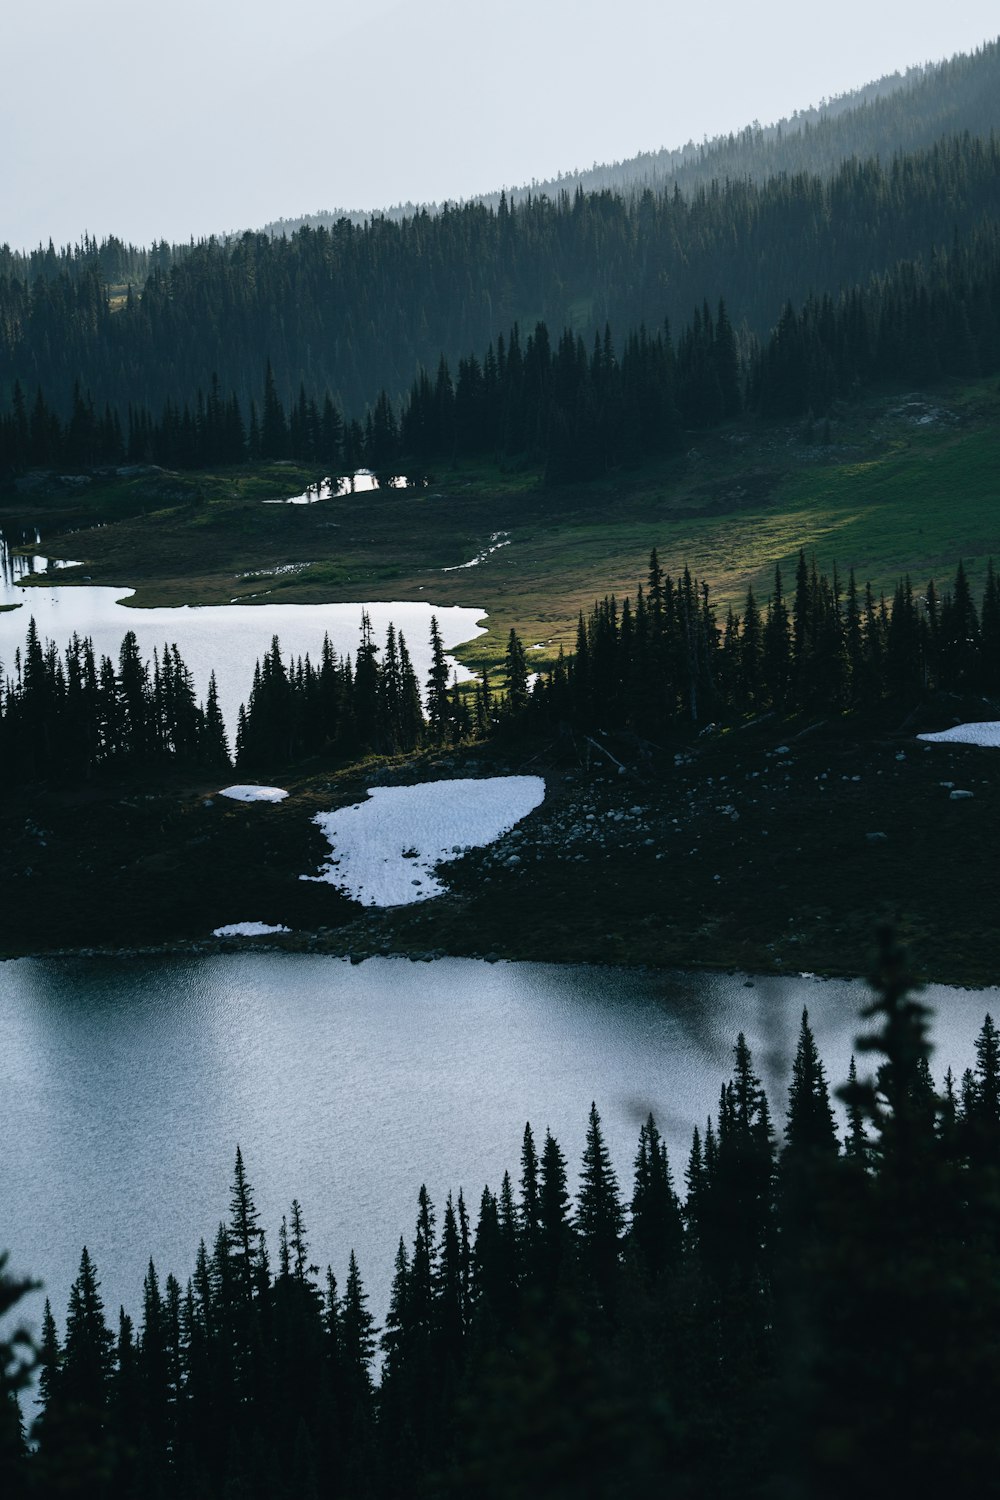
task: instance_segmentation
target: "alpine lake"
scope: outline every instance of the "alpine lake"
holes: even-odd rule
[[[370,957],[357,964],[335,955],[263,951],[15,959],[0,965],[4,1151],[0,1153],[0,1245],[10,1249],[12,1267],[45,1283],[29,1304],[37,1329],[45,1293],[61,1321],[84,1244],[95,1259],[110,1320],[121,1304],[135,1315],[150,1255],[160,1274],[190,1275],[200,1238],[210,1244],[227,1212],[235,1149],[240,1146],[271,1248],[293,1197],[303,1206],[312,1259],[342,1280],[353,1248],[378,1318],[385,1313],[395,1245],[412,1234],[418,1188],[424,1183],[440,1212],[449,1191],[462,1190],[474,1221],[483,1185],[498,1189],[505,1169],[516,1182],[523,1128],[530,1121],[539,1146],[548,1128],[560,1141],[574,1174],[582,1152],[588,1109],[594,1100],[627,1198],[639,1126],[651,1110],[667,1142],[675,1183],[681,1186],[693,1128],[714,1112],[738,1032],[746,1034],[780,1129],[790,1066],[804,1006],[834,1086],[845,1079],[868,990],[860,981],[441,958]],[[327,630],[338,652],[355,649],[362,608],[368,608],[378,638],[391,618],[407,635],[419,676],[432,611],[450,648],[477,635],[483,611],[431,605],[236,605],[194,609],[128,609],[128,590],[69,585],[63,565],[3,552],[0,649],[6,671],[22,647],[29,618],[61,650],[74,632],[93,637],[98,654],[116,655],[124,631],[135,629],[144,657],[165,641],[178,644],[202,697],[214,669],[228,725],[249,690],[254,663],[277,633],[287,653],[318,655]],[[975,1036],[1000,992],[935,986],[924,992],[934,1011],[934,1077],[971,1064]]]
[[[227,1212],[235,1149],[240,1146],[273,1254],[281,1218],[296,1197],[303,1206],[313,1260],[343,1281],[353,1247],[377,1316],[385,1312],[395,1245],[412,1237],[417,1190],[424,1182],[440,1212],[448,1192],[462,1190],[474,1221],[483,1185],[498,1189],[506,1169],[516,1184],[523,1127],[530,1120],[538,1145],[551,1129],[576,1173],[591,1101],[596,1102],[625,1194],[641,1121],[652,1111],[667,1141],[675,1180],[681,1187],[693,1126],[703,1126],[731,1069],[733,1040],[744,1031],[780,1127],[802,1008],[806,1008],[832,1083],[844,1081],[868,988],[858,981],[669,972],[444,958],[431,962],[376,957],[357,964],[336,957],[260,951],[201,957],[21,959],[0,965],[0,1032],[4,1040],[4,1150],[0,1155],[0,1219],[14,1268],[42,1278],[60,1321],[84,1243],[97,1263],[107,1312],[138,1311],[147,1262],[187,1280],[201,1236],[209,1246]],[[923,996],[935,1011],[934,1076],[969,1065],[985,1011],[997,1009],[1000,993],[930,986]]]

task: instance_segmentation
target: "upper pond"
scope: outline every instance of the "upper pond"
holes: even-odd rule
[[[681,1184],[693,1126],[715,1109],[737,1031],[746,1032],[780,1126],[801,1009],[806,1004],[832,1081],[843,1081],[867,988],[860,983],[647,972],[447,959],[432,964],[377,958],[356,966],[337,958],[260,953],[163,960],[21,960],[0,965],[0,1025],[4,1039],[3,1150],[0,1154],[0,1244],[8,1242],[14,1266],[43,1277],[60,1320],[84,1242],[96,1260],[112,1320],[120,1303],[137,1314],[147,1259],[186,1280],[201,1236],[209,1242],[227,1209],[235,1146],[240,1143],[273,1252],[281,1217],[295,1196],[303,1203],[313,1259],[343,1279],[354,1246],[377,1316],[383,1316],[399,1234],[412,1241],[416,1194],[423,1181],[440,1210],[449,1189],[463,1188],[474,1218],[483,1184],[498,1189],[505,1167],[517,1181],[522,1131],[530,1119],[539,1144],[549,1126],[576,1171],[591,1100],[596,1100],[623,1186],[628,1188],[640,1120],[652,1109],[668,1140],[675,1180]],[[974,1060],[973,1041],[988,1008],[996,1015],[1000,995],[931,987],[925,995],[936,1010],[934,1072],[961,1071]]]
[[[405,489],[415,482],[404,475],[377,475],[370,469],[362,468],[349,475],[323,477],[300,493],[283,499],[267,500],[264,504],[289,504],[296,505],[313,504],[320,500],[337,498],[350,494],[375,492],[382,488]]]
[[[21,561],[2,550],[0,576],[0,605],[20,605],[0,612],[0,666],[5,674],[12,673],[15,650],[23,649],[29,620],[33,616],[41,638],[52,640],[61,653],[74,633],[92,638],[96,652],[117,662],[122,637],[132,629],[145,660],[168,643],[176,646],[193,675],[197,697],[203,702],[212,670],[216,672],[220,704],[232,742],[239,706],[250,695],[254,666],[278,635],[285,658],[309,655],[317,663],[326,632],[338,654],[354,656],[358,647],[362,609],[369,613],[377,644],[383,645],[390,621],[404,634],[419,682],[425,681],[430,667],[430,616],[436,616],[445,648],[450,649],[483,633],[483,610],[416,602],[311,604],[307,605],[254,603],[216,606],[134,609],[124,603],[134,591],[120,587],[57,584],[22,587],[22,580],[44,570],[45,557]],[[456,662],[449,663],[462,681],[471,675]]]

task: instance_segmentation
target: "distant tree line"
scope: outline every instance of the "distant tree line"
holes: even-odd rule
[[[0,751],[6,784],[41,778],[82,780],[99,767],[118,770],[159,764],[224,769],[231,764],[213,673],[204,707],[197,702],[192,677],[175,645],[165,644],[150,663],[143,660],[133,631],[125,634],[117,662],[96,655],[91,639],[74,636],[61,655],[53,641],[41,641],[33,618],[29,620],[24,649],[18,651],[0,694]]]
[[[182,469],[292,457],[338,475],[364,464],[378,473],[420,475],[460,458],[537,464],[551,483],[585,479],[680,448],[686,430],[714,427],[746,412],[781,418],[823,417],[835,403],[879,382],[929,383],[947,376],[972,378],[1000,371],[1000,230],[995,222],[925,261],[900,263],[880,278],[839,296],[811,297],[797,312],[789,302],[764,345],[740,343],[723,301],[699,307],[674,343],[669,325],[631,331],[619,349],[608,326],[589,348],[567,328],[554,346],[543,322],[524,338],[516,324],[479,358],[462,357],[454,374],[442,354],[433,376],[422,370],[397,411],[384,388],[361,420],[346,418],[331,395],[309,395],[303,385],[287,411],[268,361],[260,401],[251,400],[246,421],[236,392],[224,395],[217,376],[190,403],[168,398],[159,417],[133,401],[124,414],[108,405],[99,412],[89,393],[76,384],[68,417],[62,420],[40,387],[30,400],[16,382],[9,411],[0,418],[0,473],[15,474],[31,467],[72,469],[152,462]]]
[[[322,407],[327,391],[340,410],[362,414],[382,389],[396,412],[420,372],[492,347],[516,324],[524,331],[544,322],[555,344],[566,327],[588,348],[608,324],[620,330],[682,328],[694,308],[723,297],[741,345],[767,338],[784,308],[890,276],[898,262],[922,263],[996,224],[1000,209],[1000,138],[962,134],[906,155],[846,159],[831,177],[779,174],[760,184],[741,176],[716,179],[687,195],[667,188],[624,197],[607,190],[487,206],[470,204],[407,217],[302,229],[287,239],[248,234],[235,241],[194,244],[167,265],[152,251],[144,283],[109,284],[129,258],[122,247],[101,248],[53,274],[12,260],[0,263],[0,394],[6,407],[18,380],[29,408],[39,387],[62,423],[71,420],[76,385],[101,419],[107,406],[125,431],[127,407],[160,414],[167,402],[194,415],[197,389],[208,392],[213,370],[227,401],[234,394],[246,423],[261,369],[269,356],[278,395],[288,409],[302,388]]]
[[[39,1411],[28,1450],[14,1351],[9,1351],[0,1423],[0,1471],[10,1495],[294,1500],[323,1496],[600,1497],[655,1493],[837,1496],[940,1493],[955,1476],[988,1490],[1000,1453],[993,1401],[1000,1363],[994,1331],[1000,1311],[1000,1034],[987,1015],[975,1045],[975,1065],[936,1086],[928,1064],[927,1011],[910,993],[900,953],[885,936],[872,1007],[881,1029],[858,1043],[877,1063],[873,1080],[860,1079],[853,1057],[844,1089],[848,1131],[840,1138],[823,1062],[803,1011],[781,1142],[746,1039],[740,1034],[715,1111],[693,1135],[682,1195],[653,1115],[640,1126],[631,1187],[623,1192],[592,1105],[575,1191],[560,1143],[525,1126],[517,1185],[509,1173],[470,1210],[461,1190],[439,1212],[422,1186],[412,1242],[400,1239],[385,1326],[377,1329],[353,1251],[343,1285],[314,1263],[301,1204],[293,1199],[272,1261],[242,1156],[238,1150],[228,1215],[184,1282],[149,1265],[137,1320],[122,1309],[108,1326],[95,1264],[85,1248],[61,1334],[47,1302],[39,1351]]]
[[[197,703],[192,677],[176,645],[165,644],[151,662],[143,661],[134,631],[126,632],[116,661],[96,655],[91,639],[75,636],[61,654],[53,641],[41,641],[33,617],[4,684],[0,684],[0,753],[5,785],[38,779],[74,782],[97,771],[112,774],[159,766],[224,773],[233,765],[213,672],[204,705]],[[376,645],[368,614],[364,611],[356,656],[340,656],[325,636],[315,665],[307,655],[285,663],[277,636],[256,666],[247,702],[240,708],[234,748],[236,769],[253,772],[324,754],[350,760],[366,753],[395,754],[490,733],[504,717],[522,709],[528,698],[528,670],[523,646],[512,630],[506,658],[507,699],[494,694],[486,667],[470,692],[461,689],[449,666],[436,618],[430,624],[431,664],[425,684],[419,684],[402,631],[389,624],[384,650]]]
[[[763,712],[867,710],[887,696],[916,697],[939,690],[963,694],[1000,694],[1000,581],[990,560],[979,611],[960,562],[952,588],[941,597],[932,580],[921,594],[906,577],[898,584],[891,602],[868,586],[859,590],[852,569],[845,584],[835,568],[831,579],[800,551],[793,591],[788,594],[778,566],[771,595],[763,607],[749,588],[742,616],[730,607],[721,628],[708,586],[685,569],[676,580],[664,572],[654,549],[646,582],[633,599],[605,596],[578,625],[576,649],[541,675],[525,705],[528,718],[655,734],[676,726]]]
[[[503,198],[510,204],[541,196],[556,200],[581,188],[586,193],[608,189],[628,199],[650,190],[657,192],[678,189],[686,196],[713,183],[748,180],[764,182],[779,176],[833,175],[845,160],[911,154],[951,135],[987,136],[1000,127],[1000,42],[995,40],[943,62],[912,66],[795,112],[792,116],[765,126],[757,122],[702,142],[643,152],[632,158],[561,173],[555,178],[477,195],[470,202],[496,210]],[[37,278],[83,277],[96,267],[109,288],[142,284],[154,266],[164,270],[190,253],[195,241],[136,246],[111,235],[100,241],[86,233],[78,243],[57,249],[52,242],[24,252],[0,245],[0,273],[32,282]],[[377,210],[331,210],[272,221],[258,228],[268,237],[289,236],[303,227],[331,229],[345,218],[357,225],[376,218],[411,219],[424,209],[436,215],[443,205],[407,202]],[[221,239],[228,244],[242,236],[233,233]]]
[[[979,610],[960,562],[951,589],[940,596],[932,580],[922,594],[905,578],[889,600],[835,571],[830,579],[801,553],[790,595],[777,567],[772,595],[762,606],[749,588],[742,615],[730,608],[721,627],[709,588],[686,569],[675,579],[663,571],[654,549],[646,582],[633,598],[604,597],[578,624],[576,648],[538,674],[531,674],[524,645],[513,627],[495,674],[485,664],[473,682],[462,684],[451,674],[436,619],[430,625],[431,666],[421,686],[403,635],[390,623],[384,648],[378,646],[365,611],[355,658],[338,655],[327,636],[314,663],[309,655],[285,662],[277,636],[256,667],[247,701],[240,709],[233,753],[237,770],[260,773],[320,755],[349,760],[368,753],[392,755],[504,733],[548,731],[559,724],[630,731],[646,736],[761,712],[870,710],[886,697],[913,698],[939,690],[963,694],[1000,694],[1000,580],[990,560]],[[0,748],[7,784],[42,778],[66,780],[157,765],[223,772],[233,765],[213,673],[204,706],[196,701],[191,675],[174,644],[144,663],[133,631],[125,634],[117,661],[96,657],[91,640],[75,636],[61,655],[53,642],[41,642],[33,619],[0,695]]]

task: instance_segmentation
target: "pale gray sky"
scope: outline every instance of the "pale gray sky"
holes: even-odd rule
[[[995,0],[841,0],[833,7],[791,0],[714,0],[685,6],[641,0],[410,0],[175,0],[155,11],[126,0],[35,0],[3,7],[4,82],[0,97],[0,239],[17,248],[111,233],[139,243],[181,239],[331,207],[377,207],[398,201],[467,196],[739,127],[754,118],[767,122],[898,68],[973,48],[1000,31]]]

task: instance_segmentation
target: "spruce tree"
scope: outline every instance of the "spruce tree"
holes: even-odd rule
[[[539,1163],[530,1124],[526,1122],[522,1139],[519,1213],[521,1238],[526,1262],[530,1266],[534,1265],[540,1235],[541,1219],[539,1176]]]
[[[458,1221],[452,1196],[449,1192],[444,1214],[439,1265],[436,1278],[436,1328],[439,1353],[447,1373],[461,1364],[466,1323],[466,1313],[461,1245]]]
[[[572,1240],[570,1217],[570,1197],[568,1189],[566,1160],[555,1138],[546,1130],[539,1170],[539,1236],[538,1257],[540,1282],[547,1295],[554,1291],[568,1256]]]
[[[680,1256],[683,1234],[680,1206],[673,1188],[666,1147],[651,1112],[642,1126],[634,1165],[635,1171],[628,1242],[645,1275],[651,1280],[676,1267]]]
[[[227,771],[231,768],[230,750],[224,722],[219,705],[216,676],[214,670],[210,676],[205,708],[204,725],[199,757],[204,765],[214,770]]]
[[[385,1358],[386,1376],[391,1377],[399,1373],[403,1367],[410,1347],[412,1330],[410,1301],[411,1279],[410,1261],[402,1236],[397,1249],[388,1310],[379,1343]]]
[[[263,1230],[260,1225],[252,1191],[245,1171],[241,1150],[237,1145],[230,1201],[230,1222],[227,1235],[228,1259],[232,1277],[242,1300],[248,1304],[265,1291],[267,1284],[267,1264]]]
[[[357,1392],[367,1398],[372,1387],[371,1369],[377,1346],[377,1332],[374,1319],[367,1306],[368,1296],[363,1285],[353,1248],[350,1253],[348,1273],[340,1316],[343,1356],[348,1377]]]
[[[789,1087],[785,1155],[804,1153],[825,1153],[835,1155],[838,1149],[836,1124],[831,1105],[824,1067],[808,1022],[808,1010],[803,1008],[799,1036]]]
[[[610,1295],[619,1258],[624,1221],[624,1213],[616,1174],[604,1139],[596,1103],[592,1102],[581,1166],[580,1183],[576,1203],[575,1226],[579,1238],[583,1263],[593,1277],[603,1295]]]
[[[440,744],[444,740],[450,715],[450,708],[448,696],[449,670],[436,617],[432,616],[430,624],[431,666],[427,681],[426,702],[430,733],[435,742]]]
[[[113,1362],[114,1337],[106,1325],[96,1270],[84,1246],[77,1278],[71,1287],[59,1384],[62,1397],[70,1404],[99,1413],[105,1406]]]
[[[513,627],[509,633],[504,665],[507,682],[507,692],[505,707],[508,714],[515,716],[523,710],[528,700],[528,667],[524,646]]]

